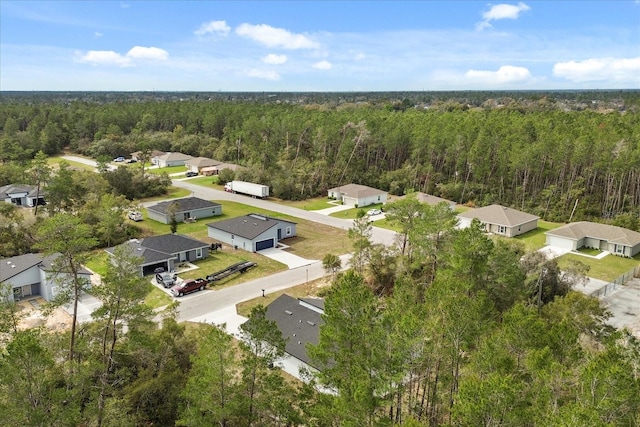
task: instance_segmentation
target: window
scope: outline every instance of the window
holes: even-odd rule
[[[285,234],[288,235],[286,236],[291,235],[292,231],[291,227],[289,226],[287,227],[286,228]]]
[[[498,232],[501,234],[505,234],[506,232],[506,226],[499,226],[498,228]]]
[[[197,248],[196,251],[196,258],[199,259],[203,257],[203,255],[202,248]]]
[[[625,247],[623,245],[619,245],[617,243],[614,247],[615,253],[620,254],[624,254],[625,252]]]

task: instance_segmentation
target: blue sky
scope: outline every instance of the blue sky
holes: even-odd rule
[[[594,89],[640,89],[640,0],[487,2],[479,1],[238,1],[22,1],[0,0],[0,90],[165,91],[368,91]]]

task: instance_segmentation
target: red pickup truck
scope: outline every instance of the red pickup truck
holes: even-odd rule
[[[200,278],[196,279],[186,279],[181,283],[176,285],[171,288],[171,292],[174,297],[179,297],[189,293],[201,290],[204,290],[206,286],[209,282],[207,280]]]

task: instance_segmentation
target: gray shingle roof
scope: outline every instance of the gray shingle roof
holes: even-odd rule
[[[183,235],[175,234],[165,234],[167,235],[153,236],[142,239],[140,243],[142,247],[169,254],[175,254],[186,251],[209,247],[209,244],[200,241]]]
[[[476,218],[484,223],[512,227],[527,223],[540,218],[537,216],[533,215],[507,207],[495,204],[488,206],[469,210],[469,211],[459,214],[458,217],[471,219]]]
[[[247,215],[211,223],[206,226],[216,229],[247,239],[252,240],[273,227],[277,226],[279,222],[286,222],[294,224],[293,222],[286,220],[272,218],[264,215],[254,214],[249,214]]]
[[[577,240],[587,237],[595,238],[617,244],[634,247],[640,243],[640,233],[620,227],[611,225],[583,221],[568,224],[558,228],[549,231],[545,233],[546,235],[557,236]]]
[[[21,193],[27,193],[27,196],[31,197],[35,197],[38,193],[37,186],[30,185],[26,184],[11,184],[0,187],[0,199],[4,199],[8,197],[12,194]],[[39,194],[42,198],[46,193],[45,189],[41,188]]]
[[[47,256],[43,254],[34,253],[30,253],[0,260],[0,282],[7,280],[35,266],[37,266],[46,271],[52,271],[53,262],[61,255],[58,252]],[[78,272],[81,274],[91,274],[91,272],[82,267]]]
[[[444,202],[450,205],[455,204],[455,202],[442,198],[436,196],[421,192],[416,192],[416,197],[418,201],[431,205],[436,205],[440,203]]]
[[[306,346],[308,343],[316,345],[319,339],[319,330],[320,326],[323,322],[321,314],[301,305],[298,300],[288,295],[284,294],[275,300],[268,306],[266,315],[267,319],[274,321],[282,333],[284,339],[287,340],[286,347],[287,353],[308,364],[312,365],[311,361],[307,353]]]
[[[185,154],[177,152],[171,152],[155,157],[159,160],[170,161],[179,161],[192,159],[192,156]]]
[[[173,254],[163,252],[147,248],[141,245],[140,241],[134,239],[123,244],[131,247],[132,253],[138,257],[141,257],[143,260],[141,266],[154,264],[176,258]],[[105,250],[111,254],[113,254],[115,247],[112,247]]]
[[[375,196],[381,194],[386,194],[386,192],[382,190],[377,189],[363,185],[357,184],[349,184],[333,188],[328,190],[330,192],[338,192],[349,197],[358,198],[370,196]]]
[[[176,213],[191,211],[201,209],[218,207],[221,204],[194,197],[190,197],[186,198],[161,202],[155,205],[149,207],[146,209],[163,214],[167,214],[169,208],[173,203],[177,203],[179,207]]]
[[[195,166],[199,168],[210,166],[216,166],[220,164],[221,164],[221,162],[216,160],[204,157],[195,157],[185,162],[185,165],[190,166]]]

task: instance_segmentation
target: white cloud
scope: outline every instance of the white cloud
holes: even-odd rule
[[[354,58],[356,61],[364,60],[366,57],[364,53],[361,52],[357,54],[356,55]]]
[[[501,67],[497,71],[475,70],[468,70],[465,74],[466,78],[481,84],[506,84],[524,82],[532,78],[530,71],[527,68],[511,66],[506,65]]]
[[[564,78],[573,82],[604,81],[617,81],[624,82],[640,80],[640,57],[634,58],[593,58],[582,61],[572,61],[556,63],[553,67],[553,72],[554,76]]]
[[[271,48],[298,49],[316,49],[320,45],[306,36],[301,34],[294,34],[284,29],[272,27],[264,24],[258,25],[253,25],[245,23],[236,28],[236,34],[250,39]]]
[[[164,60],[167,59],[169,55],[167,51],[156,47],[149,47],[135,46],[127,52],[126,56],[130,58],[139,59]]]
[[[96,65],[115,65],[123,67],[129,66],[131,63],[131,58],[126,57],[121,55],[116,52],[112,51],[100,51],[90,50],[84,54],[80,53],[76,53],[77,60],[80,62],[85,62],[90,63]]]
[[[280,75],[276,72],[272,70],[271,70],[252,69],[247,72],[247,76],[254,78],[258,78],[268,80],[275,81],[281,79]]]
[[[103,36],[104,35],[100,32],[95,32],[94,35],[95,38],[99,38]]]
[[[218,21],[211,21],[207,23],[203,23],[194,33],[194,34],[202,36],[207,34],[214,33],[226,37],[229,33],[231,29],[223,19]]]
[[[476,25],[476,29],[479,30],[492,27],[490,23],[492,21],[507,19],[518,19],[521,13],[528,11],[530,7],[524,3],[522,1],[516,5],[506,4],[502,4],[492,5],[488,11],[486,11],[482,14],[483,20]]]
[[[288,61],[287,60],[287,56],[285,55],[269,54],[262,58],[262,62],[269,64],[276,65],[283,64]]]
[[[94,65],[113,65],[123,67],[134,66],[134,60],[167,60],[169,55],[168,52],[162,49],[154,47],[147,47],[135,46],[128,51],[124,56],[114,51],[103,51],[91,50],[84,53],[76,52],[76,60],[80,62],[90,63]]]
[[[332,64],[329,62],[324,60],[314,63],[312,66],[313,68],[321,70],[328,70],[332,68]]]

